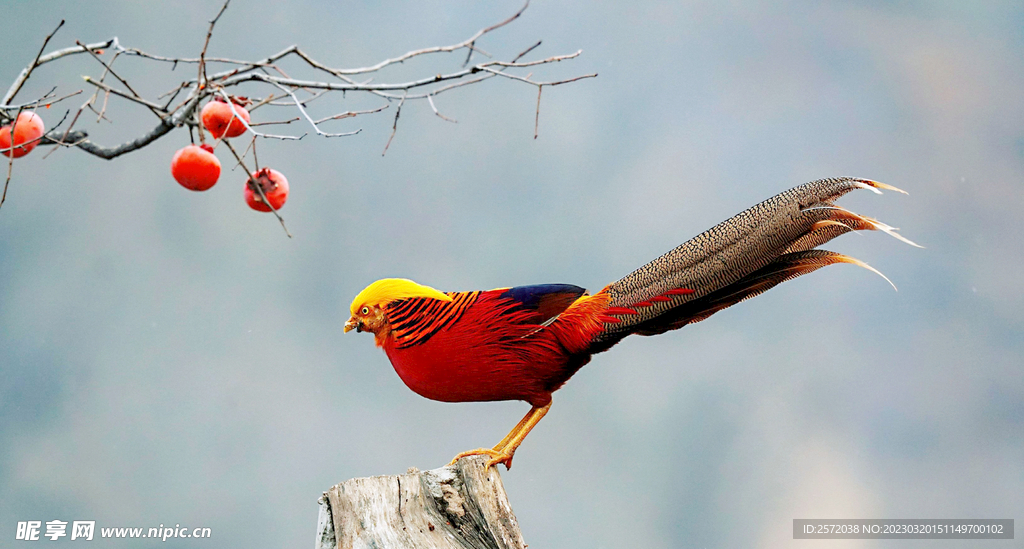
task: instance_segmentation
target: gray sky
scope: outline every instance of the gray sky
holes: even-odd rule
[[[821,177],[847,175],[876,179],[907,190],[911,195],[855,193],[841,204],[896,226],[927,249],[914,249],[880,233],[845,236],[827,246],[878,267],[900,288],[848,265],[824,269],[675,333],[627,340],[594,360],[555,395],[552,410],[521,447],[505,484],[530,547],[789,547],[795,518],[1024,518],[1024,298],[1021,214],[1024,210],[1024,9],[1019,2],[739,2],[704,4],[641,2],[536,2],[521,19],[479,44],[486,52],[508,58],[543,38],[535,58],[583,50],[580,59],[537,72],[543,78],[600,72],[596,79],[544,91],[538,140],[532,139],[536,93],[528,86],[494,80],[437,98],[438,108],[459,124],[440,121],[425,104],[406,105],[387,157],[380,154],[392,126],[389,114],[343,121],[333,131],[364,129],[357,137],[260,143],[260,161],[286,173],[293,191],[283,213],[295,238],[286,239],[274,219],[244,206],[241,174],[227,170],[211,192],[190,194],[170,179],[169,159],[189,138],[181,129],[140,151],[108,163],[74,150],[19,159],[0,223],[0,537],[13,541],[17,521],[93,519],[101,526],[208,525],[213,541],[167,541],[167,547],[302,547],[312,544],[319,493],[346,478],[439,467],[461,450],[495,444],[528,408],[524,403],[445,404],[426,400],[406,389],[369,336],[341,333],[351,297],[375,278],[400,275],[448,291],[561,281],[598,289],[719,221],[786,188]],[[295,43],[333,67],[360,67],[416,48],[457,42],[516,11],[517,2],[276,3],[234,1],[218,25],[210,54],[256,59]],[[68,22],[51,47],[110,38],[157,54],[195,56],[201,47],[212,3],[20,3],[9,5],[0,74],[4,89],[62,17]],[[32,98],[54,85],[73,92],[98,66],[85,57],[42,67],[18,99]],[[150,113],[112,99],[108,124],[83,123],[103,143],[117,143],[152,125]],[[154,96],[193,73],[131,60],[122,66],[142,94]],[[380,79],[430,74],[460,67],[462,53],[399,67]],[[316,105],[319,116],[379,103],[351,96]],[[834,547],[903,547],[907,542],[845,541]],[[48,124],[81,102],[76,98],[42,113]],[[978,543],[949,541],[928,547],[970,547]],[[151,547],[105,540],[102,546]]]

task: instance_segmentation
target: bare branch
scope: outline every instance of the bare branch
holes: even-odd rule
[[[210,23],[199,59],[198,68],[198,73],[196,81],[196,92],[200,91],[207,87],[208,81],[206,75],[206,65],[205,58],[209,43],[212,37],[212,33],[216,23],[224,12],[229,4],[230,0],[226,0],[217,14]],[[202,124],[198,124],[198,130],[200,141],[205,143],[205,132]]]
[[[54,86],[39,98],[28,103],[9,106],[0,106],[0,110],[6,111],[9,110],[16,110],[20,112],[23,109],[30,106],[38,105],[40,102],[45,101],[53,95],[57,87]],[[6,116],[6,112],[2,113]]]
[[[6,105],[11,101],[31,74],[35,68],[41,64],[40,60],[47,45],[52,38],[66,22],[62,19],[55,29],[48,35],[46,36],[40,49],[33,61],[14,82],[3,99],[2,103]]]
[[[303,106],[307,106],[312,102],[317,99],[324,96],[332,90],[319,90],[310,94],[312,95],[302,100],[301,102]],[[293,106],[295,102],[289,101],[268,101],[257,105],[260,106],[264,104],[274,106]],[[272,93],[271,98],[281,99],[281,96],[274,96]]]
[[[573,59],[582,54],[582,50],[578,50],[571,54],[550,57],[540,60],[528,62],[519,62],[515,61],[511,62],[494,61],[485,64],[485,66],[522,67],[528,67],[559,62]],[[530,51],[528,49],[524,54]]]
[[[129,90],[136,101],[150,108],[153,113],[163,119],[162,108],[145,100],[131,87],[129,83],[118,75],[113,69],[111,65],[105,62],[93,51],[84,48],[84,44],[76,40],[76,44],[85,49],[91,56],[105,67],[105,72],[104,76],[108,73],[113,76],[125,86]],[[123,92],[112,92],[118,95],[123,95]],[[86,81],[89,81],[89,77],[85,77]],[[109,87],[107,91],[113,91]]]
[[[162,107],[156,104],[142,98],[133,93],[131,94],[121,91],[106,84],[95,80],[88,76],[82,77],[86,82],[115,95],[119,96],[147,107],[162,119],[167,114]]]
[[[88,106],[91,110],[97,114],[97,118],[96,123],[100,123],[102,120],[106,120],[112,123],[110,119],[105,116],[111,93],[107,90],[104,94],[104,98],[102,106],[100,110],[97,112],[90,102]]]
[[[88,104],[87,102],[81,105],[60,140],[61,144],[66,144],[66,141],[72,129],[83,111]],[[57,150],[56,146],[44,155],[44,160],[52,153]]]
[[[596,73],[574,77],[573,78],[560,81],[542,82],[533,81],[529,76],[523,77],[506,72],[493,69],[488,66],[480,66],[480,70],[494,74],[494,75],[519,81],[536,86],[552,86],[572,82],[583,79],[597,77]]]
[[[541,97],[543,86],[538,86],[537,104],[535,114],[535,126],[534,139],[536,140],[538,136],[539,122],[539,113]]]
[[[522,52],[515,57],[512,62],[514,63],[541,45],[543,41],[539,41],[533,45]]]
[[[0,104],[7,105],[15,96],[28,78],[30,73],[35,68],[44,64],[73,54],[84,53],[86,49],[93,50],[107,48],[118,42],[116,37],[104,42],[85,45],[85,48],[76,46],[55,51],[38,58],[34,64],[22,70],[9,89]]]
[[[403,97],[398,106],[396,110],[396,114],[394,120],[392,131],[387,142],[382,154],[383,157],[385,155],[394,137],[397,130],[397,125],[401,110],[406,98]]]
[[[338,120],[353,117],[364,114],[371,114],[383,111],[389,107],[387,104],[375,109],[359,111],[347,111],[318,120],[315,122],[318,124],[331,120]]]
[[[275,125],[282,125],[289,124],[293,122],[301,120],[301,117],[295,117],[287,120],[277,121],[271,121],[254,123],[250,122],[249,124],[250,128],[258,126]]]
[[[521,8],[508,19],[480,30],[468,39],[460,43],[448,46],[427,48],[408,52],[400,56],[382,61],[374,65],[361,68],[344,70],[328,69],[333,75],[354,75],[378,71],[390,65],[403,62],[414,57],[433,53],[452,52],[464,48],[470,48],[482,36],[506,25],[519,18],[529,5],[531,1],[527,0]]]
[[[5,201],[10,181],[11,181],[13,170],[14,153],[8,153],[8,163],[7,174],[3,191],[0,197],[0,207],[1,209]],[[11,144],[14,144],[14,125],[10,125],[8,131],[10,132],[9,136]],[[20,116],[22,109],[19,109],[15,117],[15,121]],[[61,24],[63,24],[62,20]]]
[[[580,52],[530,61],[520,61],[541,45],[540,40],[509,60],[496,60],[478,44],[483,37],[519,18],[529,6],[528,0],[514,14],[502,21],[479,30],[467,39],[455,44],[413,50],[369,66],[345,69],[333,68],[318,62],[295,44],[257,62],[207,56],[215,26],[230,4],[226,0],[210,23],[200,55],[196,58],[164,57],[121,45],[116,36],[103,42],[77,45],[43,54],[60,25],[47,36],[34,60],[15,79],[0,105],[0,117],[18,110],[57,102],[82,92],[77,92],[53,99],[56,88],[34,101],[19,105],[9,104],[38,66],[73,54],[88,53],[105,68],[100,78],[84,77],[96,89],[91,98],[82,105],[66,129],[49,131],[39,144],[78,148],[101,158],[111,159],[149,144],[178,127],[197,127],[203,140],[203,128],[196,116],[197,109],[213,95],[220,95],[229,101],[228,88],[249,82],[269,86],[276,91],[261,99],[254,98],[249,112],[265,105],[298,108],[300,116],[278,121],[248,123],[239,118],[256,138],[299,139],[305,136],[276,135],[258,132],[254,127],[285,124],[304,119],[313,126],[316,134],[327,137],[354,135],[360,131],[333,133],[322,131],[318,125],[328,121],[381,112],[390,105],[366,110],[348,110],[315,121],[307,109],[311,102],[334,92],[360,92],[398,103],[390,134],[382,155],[388,150],[395,135],[402,107],[409,101],[425,100],[435,115],[447,121],[457,122],[439,112],[434,99],[437,95],[499,76],[538,87],[538,106],[535,115],[535,138],[539,122],[539,99],[543,86],[552,86],[597,76],[591,74],[555,81],[536,81],[531,75],[512,74],[515,70],[574,59]],[[97,114],[97,121],[104,120],[110,95],[115,95],[144,106],[162,119],[157,125],[144,134],[117,146],[102,146],[90,141],[86,132],[73,129],[85,108]],[[154,61],[172,63],[172,70],[179,63],[194,63],[198,65],[195,78],[183,82],[152,100],[143,97],[130,85],[128,75],[115,72],[111,67],[119,55],[130,55]],[[431,54],[460,51],[467,51],[466,64],[475,52],[490,58],[482,62],[453,71],[401,82],[373,82],[372,78],[353,79],[358,75],[375,73],[387,67]],[[307,66],[336,80],[321,81],[292,78],[277,64],[290,56],[296,57]],[[111,48],[115,56],[106,62],[100,56],[103,48]],[[209,63],[228,65],[228,69],[209,73]],[[119,81],[118,88],[105,83],[107,73]],[[104,95],[102,105],[97,105],[100,92]]]
[[[255,170],[253,171],[259,171],[260,169],[258,159],[256,141],[255,136],[251,141],[251,146],[253,153],[253,158]],[[269,202],[267,205],[270,206]]]
[[[104,147],[87,140],[88,133],[79,131],[70,133],[67,137],[74,141],[73,146],[101,158],[109,160],[143,147],[166,134],[176,127],[181,126],[185,120],[193,115],[199,102],[198,95],[182,109],[171,116],[162,120],[157,126],[144,135],[115,147]],[[40,145],[51,144],[65,145],[63,140],[48,133]]]
[[[195,64],[200,62],[200,58],[175,58],[151,54],[135,48],[129,47],[125,47],[117,43],[114,47],[120,52],[126,55],[175,64]],[[203,60],[207,63],[214,63],[233,64],[249,66],[254,64],[253,62],[226,58],[207,57]],[[217,79],[216,75],[211,79]],[[194,83],[194,81],[190,81],[187,83]]]
[[[590,74],[582,75],[562,80],[557,81],[545,82],[539,85],[548,86],[557,86],[578,81],[583,79],[596,78],[598,75],[598,73],[592,73]]]
[[[206,76],[206,70],[205,56],[212,36],[213,30],[217,22],[228,6],[231,0],[226,0],[216,15],[211,21],[199,59],[198,77],[197,80],[201,88],[206,85],[207,81]]]
[[[81,94],[84,90],[80,90],[65,95],[55,99],[51,99],[51,97],[56,88],[54,87],[42,97],[33,101],[21,105],[5,107],[0,107],[1,110],[28,108],[32,108],[45,105],[47,107],[60,102],[71,97]]]
[[[292,97],[295,105],[303,116],[310,124],[318,135],[325,137],[338,137],[355,135],[361,132],[361,129],[350,132],[340,133],[329,133],[321,131],[316,122],[311,118],[300,100],[295,95],[293,92],[284,86],[278,84],[274,84],[280,89],[287,94]]]
[[[439,112],[434,104],[433,100],[431,95],[428,95],[427,98],[429,104],[433,111],[435,115],[445,120],[453,123],[457,123],[457,121],[443,115]]]

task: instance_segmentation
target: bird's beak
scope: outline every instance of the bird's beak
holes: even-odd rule
[[[361,325],[360,321],[354,317],[351,317],[345,324],[343,330],[345,334],[355,328],[358,332]]]

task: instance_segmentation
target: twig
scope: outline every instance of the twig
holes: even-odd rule
[[[306,106],[315,100],[327,94],[330,90],[319,90],[315,92],[312,92],[310,96],[300,102],[305,106]],[[261,102],[258,106],[265,104],[273,106],[293,106],[294,102],[282,101],[268,101],[265,103]],[[272,96],[274,98],[278,100],[279,96]]]
[[[59,59],[72,54],[82,53],[87,49],[93,50],[107,48],[117,44],[117,38],[115,37],[104,42],[89,44],[83,48],[78,46],[61,49],[42,56],[32,65],[22,70],[9,89],[1,103],[5,105],[11,101],[27,79],[31,70],[46,63]]]
[[[57,86],[54,86],[41,97],[33,101],[27,103],[15,105],[0,106],[0,110],[4,111],[11,110],[20,110],[24,108],[33,107],[38,105],[48,100],[56,90]],[[3,112],[4,116],[6,116],[6,112]]]
[[[41,64],[41,58],[48,43],[64,24],[65,20],[62,19],[55,29],[49,34],[45,38],[39,51],[30,65],[18,77],[3,98],[2,104],[6,105],[11,101],[21,88],[24,83],[29,77],[35,68]]]
[[[26,108],[39,106],[44,103],[47,108],[68,98],[81,94],[84,90],[79,90],[56,99],[50,99],[50,97],[56,88],[55,86],[41,98],[31,102],[18,106],[19,113]],[[61,124],[68,114],[66,112],[64,116],[54,129]],[[32,141],[33,142],[42,139],[42,137]],[[16,116],[13,120],[17,120]]]
[[[536,140],[538,136],[539,120],[539,111],[540,107],[541,95],[543,88],[543,86],[538,86],[538,92],[536,109],[535,114],[535,126],[534,139]]]
[[[3,191],[2,196],[0,196],[0,207],[1,209],[5,201],[9,185],[13,171],[13,165],[14,155],[12,151],[7,154],[8,158],[8,163],[7,174]],[[15,126],[13,123],[9,128],[10,135],[9,136],[13,148],[14,142],[14,130]],[[20,108],[15,117],[16,122],[24,108]],[[63,23],[62,19],[61,26]],[[57,27],[59,30],[60,26]]]
[[[255,143],[255,135],[249,141],[249,143],[246,148],[242,153],[241,158],[243,159],[247,156],[250,149],[252,149]],[[235,171],[239,167],[242,165],[237,163],[231,169],[231,171]]]
[[[382,153],[382,157],[385,155],[394,137],[397,130],[397,123],[400,115],[401,109],[405,101],[405,97],[403,97],[400,102],[396,110],[396,114],[394,120],[392,131],[389,137],[385,147]]]
[[[259,122],[255,123],[251,122],[249,124],[250,128],[258,126],[275,125],[280,125],[289,124],[293,122],[301,120],[301,117],[295,117],[287,120],[277,121]]]
[[[111,94],[108,90],[104,94],[104,98],[102,106],[97,112],[90,102],[89,106],[90,110],[91,110],[97,114],[96,123],[100,123],[102,120],[106,120],[111,123],[114,122],[105,116],[105,115],[109,102],[109,98]]]
[[[183,82],[178,85],[178,86],[159,95],[156,99],[162,99],[169,96],[171,97],[171,100],[167,103],[169,104],[178,93],[188,85],[187,83]]]
[[[309,115],[302,103],[294,93],[284,86],[274,83],[281,90],[292,97],[295,105],[303,116],[311,125],[317,134],[326,137],[338,137],[355,135],[361,132],[361,129],[350,132],[338,133],[330,133],[321,131],[317,124]]]
[[[530,0],[527,0],[517,12],[505,20],[480,30],[468,39],[460,43],[448,46],[427,48],[411,51],[400,56],[382,61],[374,65],[357,69],[341,70],[329,70],[333,75],[354,75],[378,71],[390,65],[403,62],[414,57],[432,53],[450,52],[465,48],[471,47],[480,37],[497,29],[505,26],[520,17],[530,4]]]
[[[254,164],[255,168],[254,172],[258,172],[260,169],[258,161],[256,141],[255,137],[251,141],[251,145],[253,153]],[[266,204],[269,206],[269,202]]]
[[[539,41],[519,54],[514,58],[512,62],[514,63],[541,45],[543,41]]]
[[[162,119],[166,113],[162,114],[163,110],[160,106],[156,105],[145,100],[131,87],[129,83],[118,75],[113,69],[111,65],[105,62],[93,51],[86,48],[84,44],[76,40],[76,44],[84,49],[96,60],[105,67],[105,74],[109,73],[124,85],[129,91],[137,102],[147,106],[157,116]],[[113,92],[119,95],[124,95],[123,92]],[[90,81],[88,77],[85,77],[86,81]],[[112,91],[109,87],[107,91]]]
[[[386,104],[378,108],[360,111],[348,111],[317,120],[316,125],[331,120],[338,120],[353,117],[364,114],[371,114],[383,111],[390,106]]]
[[[193,115],[198,104],[200,98],[196,96],[182,109],[158,123],[156,127],[144,135],[115,147],[103,147],[89,141],[85,132],[72,132],[68,137],[74,138],[76,142],[74,146],[84,151],[104,159],[109,160],[143,147],[169,132],[174,128],[183,125],[185,119]],[[41,144],[63,144],[60,140],[47,134]]]
[[[159,113],[167,114],[162,107],[151,102],[136,95],[127,93],[112,87],[102,82],[97,81],[88,76],[82,76],[86,82],[106,91],[113,94],[145,106],[151,110],[159,117],[163,120],[164,116]]]
[[[443,115],[439,112],[434,104],[433,100],[431,95],[428,95],[427,98],[429,104],[433,111],[435,115],[445,120],[453,123],[457,123],[457,120],[452,119]]]
[[[66,129],[63,135],[60,140],[61,144],[65,143],[68,136],[78,119],[82,112],[86,106],[85,102],[78,110],[75,116],[69,125]],[[49,157],[50,153],[51,154],[58,149],[55,147],[46,153],[43,157],[44,160]]]
[[[205,57],[208,46],[211,39],[213,30],[216,23],[221,15],[227,7],[230,0],[226,0],[213,20],[211,20],[201,53],[199,57],[197,78],[195,91],[198,93],[206,88],[208,82],[206,74],[206,64]],[[205,134],[203,124],[200,123],[197,129],[201,143],[205,143]]]
[[[215,25],[228,6],[231,0],[226,0],[216,15],[211,21],[199,59],[198,75],[197,82],[202,89],[207,84],[205,57],[212,34]]]
[[[297,88],[307,88],[340,91],[369,91],[376,92],[403,91],[447,81],[456,80],[484,71],[519,80],[534,85],[553,85],[555,82],[538,82],[493,69],[492,66],[507,67],[526,67],[572,59],[579,55],[579,52],[564,56],[557,56],[538,61],[526,63],[512,63],[492,61],[475,65],[469,68],[446,74],[440,74],[407,82],[375,84],[368,84],[325,82],[285,78],[256,73],[238,75],[219,83],[226,87],[240,84],[244,82],[258,81]],[[575,77],[575,80],[595,77],[596,73]],[[430,92],[422,96],[435,95],[437,93]],[[560,84],[573,80],[559,81]],[[398,95],[389,97],[397,99]]]
[[[498,76],[522,82],[536,86],[549,86],[558,85],[586,78],[592,78],[598,75],[595,73],[578,76],[573,78],[560,81],[540,82],[534,81],[529,77],[525,77],[514,75],[504,71],[495,70],[489,66],[478,66],[479,70],[488,72]]]
[[[272,100],[276,98],[276,97],[272,92],[269,96],[263,99],[256,102],[248,108],[249,112],[251,113],[258,108],[264,105],[269,104]]]

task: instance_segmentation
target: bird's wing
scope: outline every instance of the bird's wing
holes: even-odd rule
[[[568,284],[541,284],[514,287],[501,291],[499,298],[510,300],[507,310],[520,323],[544,326],[549,324],[586,292],[584,288]]]

